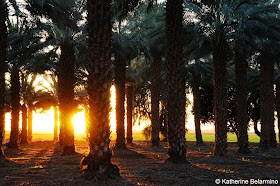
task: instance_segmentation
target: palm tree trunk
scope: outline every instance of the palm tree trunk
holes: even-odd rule
[[[27,117],[28,119],[27,114],[27,108],[24,103],[21,107],[22,109],[21,108],[22,114],[22,125],[21,138],[20,142],[21,144],[25,144],[28,143],[27,138]]]
[[[126,67],[126,62],[119,60],[116,56],[114,66],[115,74],[116,94],[116,124],[117,132],[116,130],[117,135],[116,142],[116,147],[119,148],[126,148],[125,143],[125,133],[124,120],[125,110],[124,106],[125,102],[125,83],[126,79],[125,75]]]
[[[19,119],[20,101],[20,92],[19,71],[18,67],[14,66],[13,65],[11,76],[11,104],[12,110],[11,117],[12,115],[11,122],[11,131],[9,145],[8,143],[7,147],[12,148],[18,148],[19,130]]]
[[[59,143],[62,147],[64,144],[64,128],[65,118],[63,114],[64,113],[63,108],[60,103],[63,98],[63,83],[61,82],[61,78],[59,77],[59,73],[58,75],[57,86],[58,92],[57,90],[58,94],[58,103],[59,107],[58,105],[59,113]]]
[[[151,108],[152,116],[151,120],[152,132],[152,146],[159,146],[160,140],[159,136],[160,128],[159,106],[160,99],[161,81],[161,65],[162,61],[161,60],[161,56],[154,56],[152,60],[151,61],[151,68],[150,66],[151,72]]]
[[[64,143],[64,123],[65,123],[63,115],[61,113],[63,112],[61,107],[59,105],[59,124],[60,122],[59,127],[59,143],[62,147]]]
[[[183,42],[184,38],[183,33],[183,0],[167,0],[166,7],[166,56],[165,54],[166,62],[167,92],[166,91],[167,100],[167,104],[166,108],[167,110],[168,132],[168,137],[169,147],[168,151],[169,157],[168,161],[175,163],[187,163],[186,157],[185,138],[185,105],[186,107],[185,79],[183,55]]]
[[[257,136],[261,137],[261,135],[260,131],[259,131],[257,126],[258,122],[256,119],[254,122],[253,120],[254,124],[254,131]]]
[[[132,138],[132,134],[133,120],[132,122],[133,114],[133,92],[132,92],[133,90],[132,83],[127,83],[126,86],[126,92],[127,108],[127,142],[128,144],[132,144],[133,136]]]
[[[54,106],[54,137],[53,141],[56,142],[58,141],[58,110],[57,106]]]
[[[226,60],[227,58],[225,50],[227,48],[226,44],[227,45],[224,33],[222,29],[217,29],[217,37],[214,41],[213,62],[213,79],[214,91],[213,95],[214,101],[215,126],[215,136],[214,155],[223,156],[226,154],[227,150],[227,103],[226,98],[227,100],[226,79]]]
[[[119,176],[119,170],[117,166],[112,164],[111,161],[112,154],[109,147],[110,141],[110,121],[109,117],[110,109],[110,90],[112,78],[111,71],[111,36],[112,32],[111,17],[111,0],[87,0],[87,8],[88,12],[87,19],[88,43],[89,53],[89,61],[88,70],[89,74],[88,79],[88,91],[90,115],[90,134],[89,139],[90,151],[87,157],[82,161],[82,165],[87,165],[87,169],[85,169],[85,176],[89,178],[100,179],[106,177]]]
[[[280,80],[276,81],[276,99],[275,104],[276,102],[276,107],[278,122],[278,131],[279,143],[280,141],[280,81],[278,81]]]
[[[6,158],[2,149],[2,147],[5,135],[5,94],[6,90],[5,77],[6,68],[7,52],[7,31],[6,22],[5,24],[8,15],[5,1],[1,1],[0,4],[0,36],[1,34],[0,41],[1,45],[0,50],[0,147],[1,151],[0,154],[0,167],[6,160]]]
[[[247,98],[248,95],[247,90],[248,85],[247,84],[247,71],[248,65],[246,57],[246,55],[244,55],[244,50],[243,52],[239,52],[240,48],[235,49],[235,57],[234,61],[235,63],[236,85],[236,98],[237,118],[238,140],[238,144],[239,148],[238,152],[243,153],[249,153],[250,151],[248,144],[248,123],[249,119],[248,117]]]
[[[193,107],[194,119],[195,125],[196,141],[197,145],[202,144],[203,144],[202,136],[201,131],[201,126],[200,122],[201,118],[200,109],[201,111],[200,104],[200,89],[199,91],[201,80],[201,75],[198,73],[192,73],[192,82],[193,100],[194,100]]]
[[[260,92],[261,114],[261,142],[260,146],[266,150],[269,146],[273,147],[277,146],[275,130],[274,129],[274,108],[275,104],[274,99],[275,101],[274,92],[274,63],[270,60],[264,57],[265,56],[260,56],[260,84],[261,82],[260,88]]]
[[[66,155],[75,153],[74,136],[73,120],[74,108],[74,87],[75,77],[74,73],[75,67],[75,52],[73,48],[74,47],[67,43],[64,43],[61,48],[61,53],[59,71],[58,75],[59,83],[59,105],[60,109],[61,121],[60,122],[63,127],[63,154]]]
[[[33,111],[31,107],[29,105],[28,112],[28,141],[31,142],[32,140],[32,132],[33,118]]]

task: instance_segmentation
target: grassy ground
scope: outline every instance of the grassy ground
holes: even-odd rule
[[[33,139],[38,140],[51,140],[53,139],[53,135],[51,134],[33,134]],[[213,133],[204,133],[206,134],[202,134],[203,138],[203,141],[212,142],[215,140],[215,134]],[[255,134],[253,133],[249,133],[249,142],[259,143],[260,138]],[[133,139],[138,141],[139,140],[147,140],[142,134],[141,132],[135,132],[133,135]],[[237,142],[237,138],[235,134],[229,133],[228,134],[228,142]],[[196,141],[195,134],[193,133],[187,133],[186,136],[187,141]],[[87,137],[83,134],[76,134],[75,137],[78,140],[85,140],[86,138]],[[115,140],[116,138],[116,134],[114,133],[112,133],[112,140]],[[9,139],[9,134],[7,133],[6,132],[5,139]],[[277,141],[279,141],[278,137],[277,136]]]

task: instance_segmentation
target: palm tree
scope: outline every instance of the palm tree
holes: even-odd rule
[[[194,102],[193,104],[193,108],[195,124],[196,141],[197,145],[202,144],[203,144],[202,135],[201,136],[200,119],[201,121],[200,112],[200,108],[201,110],[200,103],[200,90],[201,78],[201,74],[199,73],[192,73],[192,84],[193,98]]]
[[[160,89],[161,91],[161,71],[162,57],[164,53],[164,31],[165,27],[164,16],[164,10],[163,5],[156,5],[151,0],[148,5],[144,3],[139,6],[134,10],[132,15],[128,16],[127,21],[128,19],[127,30],[132,31],[132,38],[137,41],[138,45],[139,51],[143,51],[145,56],[145,60],[149,61],[147,68],[141,64],[141,68],[137,67],[136,71],[140,71],[140,74],[136,74],[134,75],[139,76],[145,75],[145,80],[141,83],[136,83],[135,85],[137,91],[136,97],[141,99],[137,99],[137,103],[146,102],[149,102],[143,94],[146,94],[151,100],[151,104],[147,104],[146,106],[139,104],[137,104],[137,108],[142,107],[134,110],[142,110],[143,112],[139,114],[145,113],[151,121],[151,136],[152,146],[159,146],[159,134],[160,128],[159,105],[161,98]],[[147,14],[140,19],[139,20],[139,15],[143,14]],[[147,70],[141,72],[140,68]],[[138,79],[137,82],[141,82]],[[140,55],[137,57],[141,58]],[[129,74],[131,75],[135,73]]]
[[[151,119],[152,127],[152,146],[159,146],[160,139],[159,136],[160,126],[159,107],[160,100],[161,84],[161,67],[162,61],[161,56],[155,56],[151,61],[150,67],[151,71],[151,107],[152,121]]]
[[[27,71],[21,72],[22,76],[21,77],[21,93],[20,91],[21,99],[22,123],[21,142],[22,144],[27,143],[27,142],[32,140],[32,126],[33,114],[33,110],[41,108],[43,109],[47,109],[50,107],[45,105],[53,104],[53,99],[52,99],[50,94],[43,89],[36,90],[36,87],[40,87],[41,86],[43,87],[42,83],[35,84],[35,81],[38,76],[36,71],[35,70],[31,73]]]
[[[213,112],[213,108],[209,109],[207,108],[212,105],[214,104],[212,103],[205,103],[206,100],[209,101],[208,99],[204,99],[206,95],[202,92],[205,90],[204,85],[206,82],[209,87],[209,79],[211,82],[211,78],[208,77],[211,76],[213,72],[212,67],[212,58],[209,59],[210,53],[208,56],[198,59],[195,60],[195,63],[192,64],[188,64],[187,69],[190,73],[189,72],[191,80],[188,80],[190,87],[191,85],[193,96],[193,108],[194,120],[196,137],[196,141],[197,145],[203,144],[202,134],[201,133],[201,122],[211,122],[209,117],[204,114],[208,114]],[[213,99],[212,95],[208,95],[213,89],[206,88],[208,92],[207,91],[207,96],[211,97],[211,101]]]
[[[5,81],[6,63],[7,59],[7,29],[6,24],[7,16],[8,16],[6,4],[4,0],[0,1],[0,10],[1,8],[0,17],[0,32],[1,36],[0,38],[0,42],[2,46],[0,48],[0,145],[1,149],[0,158],[0,163],[1,167],[2,165],[6,160],[2,146],[4,138],[5,132],[4,133],[5,123],[5,92],[6,88]]]
[[[229,4],[232,10],[229,16],[227,17],[231,17],[231,20],[237,20],[228,23],[235,31],[233,34],[233,38],[235,41],[234,51],[235,55],[234,57],[236,77],[236,92],[237,114],[238,140],[239,149],[238,151],[242,153],[246,153],[250,152],[248,144],[248,113],[247,115],[248,106],[244,103],[247,99],[248,95],[247,84],[247,73],[248,65],[247,58],[255,49],[259,50],[259,44],[256,44],[256,40],[270,38],[274,34],[267,33],[268,26],[272,28],[268,20],[270,19],[274,20],[273,16],[277,9],[278,5],[270,2],[260,1],[256,2],[246,1],[230,2]],[[275,23],[273,20],[273,26]]]
[[[121,26],[121,22],[119,22],[118,33],[114,32],[112,36],[112,51],[114,55],[115,60],[114,61],[114,71],[115,79],[114,77],[116,88],[116,115],[117,131],[116,148],[125,148],[125,131],[124,124],[125,106],[124,108],[125,102],[125,85],[127,78],[126,79],[127,64],[129,64],[131,60],[137,56],[138,42],[136,42],[136,38],[130,35],[126,34],[127,28]]]
[[[20,102],[20,86],[19,67],[16,65],[15,64],[12,68],[11,77],[11,106],[12,110],[11,115],[12,115],[11,122],[11,129],[10,140],[8,144],[7,145],[8,148],[17,148],[19,147],[18,143],[19,137],[19,120]]]
[[[116,91],[116,131],[117,135],[116,142],[116,148],[126,148],[125,143],[125,133],[124,122],[125,106],[124,108],[125,100],[125,92],[126,72],[127,52],[126,47],[127,49],[128,36],[122,32],[121,25],[120,27],[121,23],[120,21],[118,29],[119,27],[118,33],[113,33],[113,37],[112,43],[115,61],[114,59],[114,72],[115,78],[114,76]]]
[[[242,153],[248,153],[250,152],[248,144],[248,118],[249,120],[248,113],[248,108],[246,103],[248,94],[247,91],[247,73],[248,65],[246,53],[246,49],[242,48],[240,45],[236,45],[235,48],[235,55],[234,60],[235,64],[236,84],[236,104],[237,116],[238,138],[238,143],[239,149],[238,151]]]
[[[215,1],[202,1],[203,4],[197,2],[193,2],[194,6],[193,10],[199,10],[197,13],[201,22],[200,26],[203,30],[203,33],[200,38],[210,42],[211,43],[210,47],[212,51],[213,61],[213,83],[214,87],[213,96],[214,103],[215,129],[215,136],[214,155],[223,156],[226,154],[227,144],[227,106],[226,77],[226,68],[228,57],[227,29],[226,23],[226,19],[223,19],[224,3],[223,1],[219,2]],[[210,8],[207,11],[202,5],[206,5]]]
[[[75,78],[74,74],[75,66],[75,52],[73,47],[70,43],[66,42],[61,44],[61,55],[59,60],[58,81],[58,93],[60,113],[60,122],[63,127],[63,143],[64,147],[63,150],[63,154],[71,154],[75,152],[74,137],[74,130],[72,121],[74,112],[74,86]]]
[[[226,50],[228,48],[227,43],[230,39],[234,41],[235,48],[236,79],[237,77],[237,114],[239,151],[245,153],[249,152],[248,143],[248,132],[247,134],[248,124],[247,105],[243,104],[247,96],[247,74],[247,62],[248,50],[242,50],[247,49],[252,46],[256,48],[260,51],[256,46],[261,46],[259,42],[256,45],[256,40],[262,40],[259,38],[272,38],[267,29],[271,22],[276,22],[275,15],[274,17],[278,5],[274,4],[271,2],[260,1],[256,2],[240,1],[222,1],[219,3],[212,1],[202,1],[208,5],[215,5],[209,7],[215,7],[214,12],[216,12],[214,18],[215,22],[212,24],[215,28],[213,40],[215,44],[213,46],[214,74],[214,103],[216,127],[216,143],[215,154],[224,155],[226,151],[226,120],[222,120],[226,115],[225,102],[226,98],[220,97],[226,93],[222,85],[225,85],[226,79],[225,71],[226,66],[227,54]],[[273,33],[274,35],[277,28],[273,28]],[[264,22],[270,19],[269,24]],[[259,32],[260,28],[264,32]]]
[[[23,144],[27,144],[28,142],[28,138],[27,134],[28,136],[27,130],[28,124],[27,119],[28,121],[28,115],[27,115],[28,113],[27,108],[25,104],[23,104],[21,105],[22,119],[22,128],[20,136],[20,143]]]
[[[117,128],[117,132],[116,147],[119,148],[126,148],[125,143],[125,136],[124,121],[125,107],[124,109],[125,97],[125,85],[126,79],[125,75],[126,69],[126,61],[120,60],[117,56],[115,57],[114,66],[115,77],[116,91],[116,116]]]
[[[254,133],[260,137],[260,133],[258,129],[258,124],[260,120],[260,92],[259,90],[260,86],[260,82],[259,67],[257,63],[252,63],[251,62],[250,67],[248,70],[248,98],[247,96],[248,113],[249,119],[253,121],[254,125]]]
[[[74,0],[64,1],[50,1],[42,3],[36,0],[28,0],[28,4],[27,9],[35,16],[41,17],[43,15],[52,20],[52,24],[40,24],[40,26],[44,31],[48,32],[49,43],[55,45],[54,49],[49,53],[57,59],[56,52],[60,47],[61,53],[60,58],[59,58],[56,70],[58,75],[58,97],[60,113],[60,143],[64,145],[63,152],[65,154],[71,154],[75,152],[74,139],[74,131],[72,121],[73,116],[74,112],[74,94],[75,72],[75,66],[77,50],[77,39],[82,38],[78,36],[83,36],[79,33],[82,29],[77,26],[77,22],[82,19],[82,11],[79,3],[76,4]],[[64,21],[56,15],[63,16]]]
[[[146,19],[149,19],[148,24],[145,29],[145,35],[146,33],[145,39],[143,45],[146,45],[148,53],[151,57],[150,62],[150,74],[151,88],[150,86],[151,94],[151,116],[152,136],[151,140],[152,142],[152,146],[159,146],[160,138],[159,139],[160,126],[161,126],[159,114],[160,114],[160,110],[159,106],[161,99],[161,75],[162,57],[164,54],[164,41],[165,37],[164,32],[165,27],[164,22],[164,15],[163,6],[158,5],[157,8],[155,6],[149,13]]]
[[[89,140],[90,152],[86,158],[84,159],[82,164],[87,165],[87,169],[85,169],[86,175],[90,178],[94,178],[96,179],[104,177],[110,177],[115,175],[119,176],[119,168],[111,163],[111,158],[112,154],[109,146],[110,142],[110,128],[109,124],[110,100],[110,90],[112,77],[111,74],[111,36],[112,32],[111,21],[111,0],[87,0],[87,8],[88,12],[87,19],[88,46],[89,52],[89,58],[88,73],[89,71],[88,82],[89,110],[90,114]]]
[[[58,106],[58,83],[57,76],[54,74],[49,74],[51,75],[44,76],[44,77],[48,83],[50,88],[50,93],[53,98],[54,102],[53,109],[54,107],[54,137],[53,141],[56,142],[59,140],[57,139],[61,140],[60,143],[62,146],[62,134],[63,132],[62,125],[60,125],[59,133],[59,137],[58,134],[58,120],[59,114],[58,116],[59,111]],[[48,89],[47,86],[46,89]]]
[[[213,49],[214,47],[213,54],[213,75],[214,95],[213,93],[214,98],[214,102],[215,124],[215,138],[214,155],[223,156],[226,154],[227,150],[227,105],[226,98],[227,100],[226,83],[226,67],[227,55],[225,51],[228,48],[224,29],[222,24],[216,28],[213,44],[214,43]]]
[[[132,122],[133,114],[133,86],[131,82],[127,82],[126,85],[126,93],[127,109],[127,137],[126,139],[128,144],[132,144],[133,137],[132,136],[132,132],[133,120]]]
[[[168,132],[168,138],[169,148],[168,150],[169,158],[168,160],[174,163],[183,163],[187,162],[186,157],[185,136],[185,107],[186,103],[185,82],[185,77],[183,55],[183,0],[167,0],[166,5],[166,51],[165,55],[166,63],[166,69],[167,89],[166,96],[167,104],[166,108],[167,110]]]
[[[20,78],[19,73],[21,69],[29,63],[36,52],[40,50],[46,46],[45,44],[40,42],[41,37],[36,35],[39,31],[35,26],[35,25],[32,21],[28,22],[24,21],[26,17],[17,17],[17,24],[13,23],[9,24],[9,33],[8,38],[9,36],[8,43],[9,47],[8,54],[8,60],[10,64],[11,70],[11,105],[12,109],[11,130],[10,141],[7,146],[11,148],[18,148],[18,140],[19,128],[18,130],[19,123],[20,97]]]
[[[269,146],[273,147],[277,147],[276,136],[274,129],[274,108],[275,104],[274,100],[274,60],[266,54],[262,53],[259,59],[260,65],[260,99],[261,105],[260,109],[261,119],[261,140],[260,145],[263,149],[267,149]]]
[[[252,39],[243,36],[241,37],[246,38],[252,43],[252,47],[255,51],[255,53],[259,52],[260,54],[257,59],[260,65],[260,105],[261,127],[261,141],[260,146],[265,149],[270,146],[274,147],[277,146],[276,137],[274,127],[274,62],[277,60],[278,52],[273,49],[279,47],[279,27],[274,25],[279,25],[279,21],[278,17],[279,13],[278,2],[259,1],[252,6],[246,9],[249,12],[254,12],[247,19],[245,23],[246,32]]]
[[[35,75],[36,76],[31,75],[31,79],[29,82],[28,79],[29,76],[22,72],[21,81],[21,100],[23,103],[21,104],[22,118],[22,122],[21,141],[20,139],[21,144],[23,144],[27,143],[32,140],[32,118],[33,120],[32,111],[34,109],[32,109],[35,99],[35,87],[34,82],[37,76]]]

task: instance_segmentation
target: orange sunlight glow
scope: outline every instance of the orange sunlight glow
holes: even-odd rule
[[[33,111],[33,125],[32,129],[34,134],[53,134],[54,128],[54,110],[52,107],[50,110],[46,110],[42,112],[37,112]],[[73,118],[74,132],[76,134],[80,134],[85,135],[86,128],[85,115],[85,111],[81,106],[82,110],[81,111],[75,114]],[[112,86],[110,90],[111,91],[111,95],[110,99],[111,103],[110,122],[111,129],[112,133],[116,133],[116,91],[115,86]],[[11,126],[11,113],[6,113],[5,118],[5,130],[6,132],[10,132]],[[140,125],[135,125],[133,128],[134,131],[142,131],[143,129],[147,124],[148,123],[144,122],[139,126]],[[44,81],[43,83],[45,87],[50,87]],[[20,118],[19,127],[21,131],[21,120]],[[43,78],[40,77],[38,81],[39,83],[39,80],[43,81]],[[58,123],[59,125],[59,120]]]
[[[49,134],[53,135],[54,127],[54,108],[50,108],[52,109],[41,112],[33,112],[33,134]],[[86,136],[85,132],[86,130],[85,114],[85,110],[81,106],[81,111],[75,114],[73,118],[74,133],[79,135]],[[112,133],[116,133],[116,90],[114,85],[110,88],[111,93],[110,102],[111,102],[110,123]],[[194,117],[192,111],[192,107],[193,97],[191,93],[187,95],[187,96],[191,104],[189,104],[186,110],[188,114],[186,120],[186,128],[190,131],[194,131],[195,127],[194,126]],[[141,132],[146,126],[150,124],[150,120],[144,120],[140,121],[136,121],[133,127],[133,132]],[[11,113],[6,113],[5,131],[9,133],[11,128]],[[214,125],[212,124],[201,125],[202,131],[214,131]],[[46,83],[42,77],[38,77],[38,82],[43,82],[44,88],[50,88],[50,86]],[[20,120],[19,128],[21,129],[21,118]],[[126,123],[125,125],[125,131],[126,129]],[[126,122],[126,116],[125,119]]]

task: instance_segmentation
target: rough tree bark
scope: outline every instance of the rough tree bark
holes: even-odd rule
[[[248,143],[248,125],[249,119],[248,115],[247,98],[248,95],[247,90],[248,85],[247,82],[247,73],[248,65],[246,57],[246,50],[244,53],[244,49],[241,53],[240,48],[240,46],[237,45],[235,51],[235,56],[234,60],[235,64],[236,84],[236,98],[237,118],[238,140],[238,145],[239,147],[238,152],[243,153],[250,153],[250,151]]]
[[[227,45],[225,35],[222,26],[216,30],[216,37],[213,42],[214,43],[213,60],[213,75],[214,95],[213,93],[214,99],[214,103],[215,125],[215,134],[214,155],[217,156],[222,156],[226,155],[227,149],[227,103],[226,98],[227,100],[226,79],[226,62],[227,58],[226,51]]]
[[[75,52],[73,47],[70,43],[64,42],[61,47],[61,54],[59,62],[60,63],[58,76],[59,86],[59,98],[60,120],[60,124],[62,125],[63,135],[63,154],[66,155],[75,153],[74,136],[73,120],[74,108],[74,87],[75,77],[74,73],[75,69]]]
[[[185,108],[186,104],[185,81],[184,65],[183,56],[183,42],[184,38],[183,33],[183,0],[167,0],[166,5],[166,52],[165,56],[166,62],[166,70],[167,88],[166,92],[167,100],[166,111],[167,109],[168,135],[168,141],[169,147],[168,152],[169,158],[167,161],[174,163],[187,163],[186,157],[185,138]]]
[[[18,143],[19,137],[19,119],[20,101],[20,84],[19,70],[17,66],[15,64],[12,69],[11,78],[11,104],[12,110],[11,117],[11,127],[10,140],[8,144],[7,145],[8,148],[17,148],[19,147]]]
[[[5,1],[1,1],[0,4],[0,36],[1,34],[0,41],[1,45],[0,50],[0,151],[1,149],[0,156],[0,166],[3,166],[7,160],[2,149],[3,142],[5,134],[5,94],[6,90],[5,77],[6,68],[7,52],[7,29],[6,25],[7,15],[8,17],[7,9]]]
[[[89,109],[90,114],[89,141],[90,151],[87,157],[83,158],[82,164],[87,166],[85,170],[85,177],[91,179],[101,179],[109,177],[120,176],[119,172],[119,168],[111,163],[112,154],[109,147],[110,141],[110,122],[109,118],[110,106],[110,89],[112,80],[111,69],[111,45],[112,47],[111,38],[112,31],[111,18],[111,0],[87,0],[87,8],[88,12],[87,19],[88,43],[89,55],[89,59],[88,72],[89,70],[88,83]]]
[[[161,82],[161,65],[162,61],[161,56],[154,56],[152,60],[150,65],[151,73],[150,78],[151,76],[151,110],[152,116],[151,120],[152,132],[152,139],[151,137],[152,142],[152,146],[159,146],[160,144],[159,131],[160,133],[160,126],[159,107],[160,98]]]
[[[262,55],[261,55],[259,59],[260,59],[260,92],[261,114],[261,138],[260,147],[266,150],[269,146],[273,147],[277,146],[275,130],[274,129],[274,108],[275,104],[274,87],[274,63],[266,57]]]
[[[25,104],[24,103],[21,107],[22,115],[22,127],[21,136],[20,143],[22,144],[26,144],[28,143],[27,136],[27,129],[28,125],[27,127],[28,120],[27,122],[28,118],[27,113],[27,108]]]
[[[132,92],[133,90],[132,83],[128,82],[130,83],[126,83],[126,92],[127,108],[127,142],[128,144],[132,144],[133,137],[132,136],[132,131],[133,133],[132,128],[133,124],[132,120],[133,116],[133,92]]]
[[[116,95],[116,131],[117,135],[116,142],[116,148],[126,148],[125,141],[125,129],[124,125],[125,107],[124,108],[125,100],[125,86],[126,76],[125,78],[126,65],[125,61],[120,60],[116,57],[115,56],[114,67],[115,75]]]

